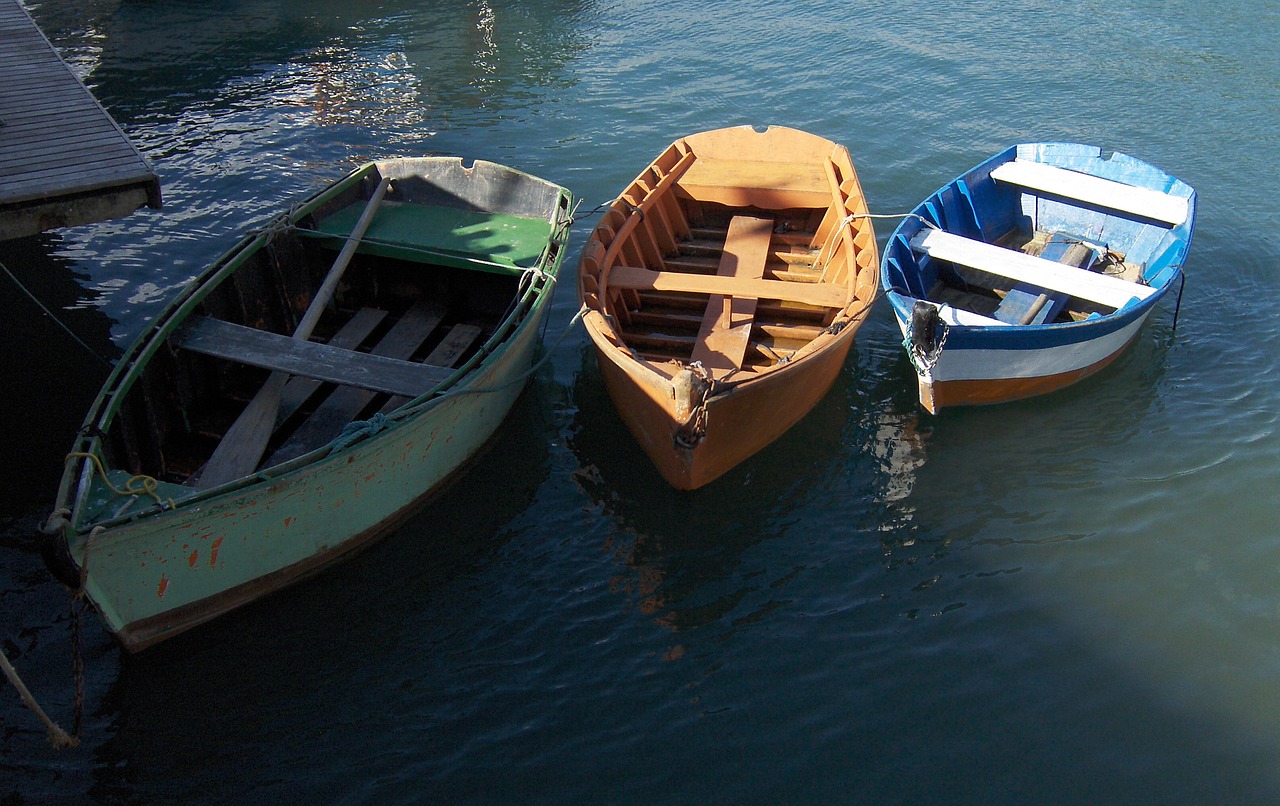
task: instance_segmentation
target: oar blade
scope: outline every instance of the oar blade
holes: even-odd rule
[[[199,489],[208,489],[234,480],[252,473],[260,462],[274,428],[279,406],[281,391],[289,375],[274,371],[222,439],[218,449],[205,467],[196,484]]]

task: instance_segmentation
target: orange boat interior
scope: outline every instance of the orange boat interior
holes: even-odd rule
[[[686,139],[675,143],[626,189],[602,220],[584,251],[580,280],[583,302],[609,319],[617,345],[669,377],[683,365],[699,362],[713,377],[738,379],[781,365],[847,315],[861,311],[874,293],[875,239],[867,219],[848,217],[867,210],[851,165],[826,157],[800,162],[702,157]]]

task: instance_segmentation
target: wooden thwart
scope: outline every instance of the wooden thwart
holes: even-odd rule
[[[991,172],[992,179],[1106,208],[1176,225],[1184,224],[1189,213],[1188,199],[1149,189],[1027,160],[1014,160],[1002,164]]]
[[[645,268],[616,265],[609,269],[606,278],[607,287],[643,291],[657,291],[751,296],[761,299],[774,299],[831,308],[843,308],[849,299],[845,286],[823,283],[807,283],[694,274],[678,272],[657,272]]]
[[[1052,322],[1066,305],[1069,298],[1066,294],[1043,288],[1035,284],[1022,282],[1011,288],[995,311],[996,319],[1018,325],[1038,325]],[[1040,255],[1044,260],[1053,259],[1064,265],[1088,270],[1095,257],[1094,251],[1084,244],[1055,236]]]
[[[826,175],[821,164],[699,157],[680,179],[678,188],[697,200],[716,202],[735,207],[757,207],[779,209],[791,207],[806,208],[824,208],[831,202]]]
[[[713,372],[740,369],[748,344],[758,300],[756,296],[712,294],[708,302],[692,354],[692,360],[701,362],[704,367]],[[716,276],[739,279],[758,280],[762,278],[772,238],[773,220],[746,216],[734,216],[728,228],[726,240]]]
[[[224,435],[200,474],[197,483],[204,490],[247,476],[257,467],[275,426],[283,388],[289,376],[279,371],[270,373],[267,380]],[[382,177],[345,244],[311,300],[291,338],[299,344],[306,344],[335,291],[359,244],[360,239],[368,229],[390,185],[389,177]]]
[[[924,228],[911,239],[911,248],[935,258],[988,272],[1118,309],[1134,298],[1145,299],[1155,293],[1157,289],[1094,272],[1084,270],[951,234],[941,230]]]
[[[329,382],[399,395],[416,396],[436,387],[452,374],[451,370],[363,353],[308,341],[299,341],[289,337],[207,317],[197,317],[176,333],[172,340],[177,347],[250,365]]]
[[[273,453],[268,460],[268,466],[282,463],[327,443],[339,436],[346,425],[356,418],[376,395],[376,391],[352,385],[344,385],[329,395],[290,437],[287,442]],[[367,355],[407,362],[445,317],[446,306],[436,301],[423,298],[407,311]]]
[[[386,311],[373,308],[362,308],[327,342],[328,346],[349,350],[356,350],[372,333],[387,315]],[[325,382],[318,379],[300,376],[292,376],[286,383],[282,390],[279,408],[273,430],[279,427],[309,399]]]

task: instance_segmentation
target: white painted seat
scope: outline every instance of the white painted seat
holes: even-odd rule
[[[1176,196],[1037,162],[1017,159],[1002,164],[992,171],[991,177],[995,180],[1167,223],[1175,226],[1186,222],[1189,212],[1188,198]]]
[[[1157,291],[1153,288],[1107,275],[1072,267],[1052,261],[955,235],[941,230],[926,228],[915,234],[910,243],[912,249],[938,259],[970,267],[1115,308],[1122,307],[1133,298],[1145,299]]]
[[[1006,322],[967,310],[956,308],[948,304],[925,300],[925,302],[937,308],[941,320],[949,325],[970,326],[1006,327],[1014,327],[1011,323]]]

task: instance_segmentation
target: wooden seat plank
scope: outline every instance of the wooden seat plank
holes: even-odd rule
[[[797,163],[777,161],[745,160],[698,157],[676,184],[679,190],[696,200],[716,202],[735,207],[753,206],[770,209],[825,207],[831,202],[831,194],[823,166],[816,162]]]
[[[911,249],[934,258],[970,267],[1119,309],[1133,298],[1145,299],[1155,293],[1157,289],[1102,274],[1071,267],[1052,261],[955,235],[938,229],[924,228],[910,240]]]
[[[1008,323],[1019,325],[1037,325],[1054,321],[1070,299],[1067,294],[1046,289],[1032,283],[1019,282],[1009,291],[996,309],[995,318]],[[1043,259],[1053,260],[1063,265],[1089,270],[1097,255],[1092,249],[1077,240],[1055,233],[1039,256]]]
[[[438,366],[453,367],[481,333],[483,328],[475,324],[456,324],[446,336],[431,352],[423,361]]]
[[[272,454],[268,461],[267,466],[279,464],[306,453],[333,440],[372,400],[377,391],[355,386],[343,386],[334,391],[295,431],[284,444]],[[422,298],[401,317],[371,351],[368,355],[407,362],[442,321],[447,310],[445,305],[437,300]],[[448,373],[441,368],[433,367],[437,371]]]
[[[356,350],[388,314],[385,310],[371,308],[362,308],[327,342],[328,346],[349,350]],[[274,427],[279,427],[311,397],[324,382],[318,379],[294,375],[288,380],[282,390],[280,403]]]
[[[430,390],[447,379],[451,373],[441,368],[352,351],[313,342],[303,342],[286,336],[207,317],[198,317],[176,332],[171,340],[176,347],[253,366],[386,393],[415,396]]]
[[[608,288],[637,290],[751,296],[761,299],[774,299],[831,308],[842,308],[848,303],[848,291],[844,286],[826,283],[804,283],[774,280],[727,277],[676,272],[659,272],[639,267],[616,265],[609,269],[605,281]]]
[[[991,172],[992,179],[1003,182],[1167,223],[1176,226],[1185,222],[1189,213],[1188,199],[1170,194],[1033,161],[1017,159],[1002,164]]]
[[[715,376],[741,368],[747,347],[759,297],[747,295],[711,294],[692,353],[692,360],[699,362]],[[773,219],[734,215],[728,228],[725,244],[716,276],[757,280],[762,279],[772,237]]]

